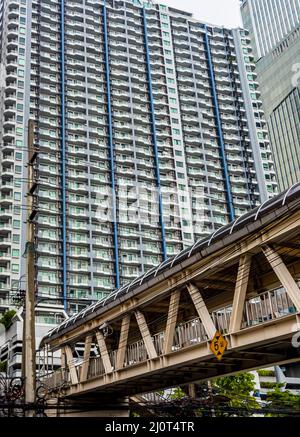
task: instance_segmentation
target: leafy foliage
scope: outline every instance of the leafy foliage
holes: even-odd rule
[[[268,408],[272,409],[279,410],[278,413],[274,413],[268,414],[269,416],[278,417],[286,415],[283,410],[288,410],[289,412],[293,411],[293,415],[294,414],[300,415],[300,395],[296,395],[287,390],[285,391],[281,391],[279,383],[274,391],[270,391],[267,395]],[[279,411],[282,410],[282,412]]]
[[[7,370],[7,361],[0,361],[0,372],[4,372],[4,374]]]
[[[273,370],[269,370],[261,369],[263,370],[258,370],[257,372],[259,376],[264,376],[268,377],[269,376],[271,377],[275,376],[275,371]]]
[[[285,384],[283,383],[279,384],[275,382],[262,381],[260,384],[261,388],[271,389],[273,388],[275,389],[276,387],[281,388],[279,387],[284,387]]]
[[[182,399],[186,397],[186,395],[184,391],[179,387],[178,386],[170,396],[170,399],[176,400],[177,399]]]
[[[254,391],[255,387],[254,375],[250,373],[242,373],[236,375],[225,377],[219,378],[215,380],[214,384],[214,388],[218,394],[226,396],[229,400],[228,405],[234,408],[243,408],[249,413],[245,413],[245,415],[251,415],[251,410],[261,408],[256,400],[250,393]]]
[[[16,312],[15,310],[7,310],[2,316],[0,319],[0,324],[3,324],[7,330],[10,326],[11,326],[13,317],[15,316]]]

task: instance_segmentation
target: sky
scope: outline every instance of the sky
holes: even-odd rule
[[[199,19],[212,24],[223,25],[228,28],[242,26],[242,23],[239,10],[239,0],[168,0],[156,0],[154,2],[163,4],[182,10],[189,12],[192,12],[195,18]]]

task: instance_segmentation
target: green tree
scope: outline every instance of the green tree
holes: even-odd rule
[[[254,375],[250,373],[242,373],[235,375],[216,379],[213,384],[214,391],[220,395],[226,396],[228,400],[228,406],[233,408],[242,409],[241,415],[251,415],[251,410],[261,408],[256,400],[250,393],[254,391],[255,387]],[[219,415],[223,415],[221,410],[215,412]]]
[[[0,372],[2,372],[6,373],[7,369],[7,361],[0,361]]]
[[[175,389],[170,396],[171,401],[172,400],[176,400],[185,398],[186,396],[186,395],[182,388],[179,387],[175,388]]]
[[[0,319],[0,324],[3,324],[7,330],[10,326],[11,326],[13,317],[15,316],[16,312],[15,310],[7,310],[2,316]]]
[[[300,415],[300,395],[296,395],[287,390],[282,392],[280,388],[282,386],[280,384],[272,391],[268,392],[267,396],[267,400],[268,404],[267,408],[270,409],[278,410],[278,412],[270,413],[266,416],[277,417],[281,417],[286,415],[290,415],[292,410],[294,416],[294,414]],[[286,414],[285,411],[289,411]]]

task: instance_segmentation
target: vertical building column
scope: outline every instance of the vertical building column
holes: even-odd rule
[[[252,103],[246,67],[241,43],[240,30],[237,29],[232,31],[236,53],[238,68],[240,75],[241,87],[245,104],[245,108],[249,131],[249,136],[251,141],[251,145],[256,173],[256,177],[258,185],[258,190],[260,194],[260,203],[265,202],[269,197],[266,184],[265,172],[262,159],[260,146],[258,137],[258,133]]]
[[[159,209],[159,219],[161,231],[162,239],[162,248],[163,260],[166,260],[167,258],[166,235],[163,214],[163,203],[162,199],[161,186],[159,160],[158,147],[157,143],[156,130],[155,114],[154,101],[152,86],[151,66],[150,61],[150,55],[148,41],[147,16],[145,6],[142,9],[142,15],[144,31],[144,42],[146,59],[146,63],[148,84],[149,94],[150,112],[152,132],[153,145],[155,166],[156,179],[156,183],[158,191]]]
[[[62,186],[61,188],[62,222],[61,226],[62,232],[62,281],[63,301],[65,310],[67,310],[67,237],[66,198],[66,137],[65,120],[66,116],[65,105],[65,4],[64,0],[61,0],[61,71],[61,182]]]
[[[107,89],[107,101],[108,123],[108,131],[109,151],[110,173],[111,180],[112,210],[113,238],[114,250],[115,266],[116,284],[116,288],[120,287],[119,255],[118,238],[117,208],[116,191],[116,187],[114,165],[114,154],[113,131],[113,121],[112,117],[110,73],[109,56],[108,31],[107,20],[107,15],[106,2],[104,2],[103,9],[103,32],[104,40],[105,62],[106,87]]]
[[[225,190],[228,212],[229,217],[230,221],[234,221],[235,217],[231,187],[225,147],[223,135],[221,119],[218,100],[217,93],[214,70],[211,52],[208,31],[206,24],[205,26],[204,41],[207,57],[212,93],[214,108],[217,130],[218,139],[220,151],[220,155],[224,180]]]

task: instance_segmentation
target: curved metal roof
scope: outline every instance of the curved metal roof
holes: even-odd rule
[[[291,187],[286,191],[273,198],[268,200],[256,208],[241,216],[234,221],[222,227],[206,238],[196,241],[193,245],[188,248],[183,250],[173,257],[166,260],[159,265],[153,268],[120,288],[113,291],[106,297],[99,301],[89,306],[81,311],[50,331],[42,340],[41,345],[52,337],[57,337],[57,334],[75,325],[84,323],[85,319],[90,318],[89,316],[122,296],[124,296],[147,281],[151,280],[167,270],[205,249],[229,236],[234,234],[248,225],[257,221],[268,215],[269,213],[274,212],[285,206],[285,211],[278,215],[285,215],[289,210],[289,204],[296,199],[300,199],[300,182]],[[299,204],[296,209],[300,209],[300,201]]]

